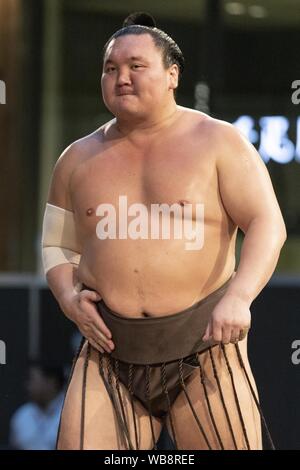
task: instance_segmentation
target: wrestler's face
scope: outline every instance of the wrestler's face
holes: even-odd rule
[[[150,34],[143,34],[141,35],[128,35],[120,37],[111,41],[108,46],[104,57],[103,70],[101,82],[103,99],[106,106],[116,117],[124,118],[149,116],[152,112],[159,113],[159,110],[164,108],[168,101],[174,100],[174,90],[178,84],[178,68],[175,64],[167,69],[163,63],[162,51],[156,47]]]

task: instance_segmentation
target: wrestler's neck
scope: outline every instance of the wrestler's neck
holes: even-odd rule
[[[119,133],[124,137],[139,136],[148,136],[163,131],[174,123],[181,112],[180,106],[179,108],[174,100],[169,105],[154,111],[154,112],[145,116],[135,116],[131,115],[123,116],[116,116],[116,127]]]

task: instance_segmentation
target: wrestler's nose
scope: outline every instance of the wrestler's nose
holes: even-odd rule
[[[121,69],[120,69],[118,74],[117,77],[117,86],[120,87],[126,85],[131,85],[131,81],[130,72],[128,69],[123,68]]]

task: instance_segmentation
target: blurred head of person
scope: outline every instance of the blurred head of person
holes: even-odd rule
[[[64,375],[62,367],[46,364],[34,361],[30,364],[29,368],[28,377],[25,384],[29,400],[35,402],[40,408],[46,408],[51,401],[60,393],[64,385]]]

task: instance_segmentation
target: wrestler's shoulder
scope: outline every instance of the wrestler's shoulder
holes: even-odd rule
[[[108,124],[108,122],[95,131],[71,143],[62,153],[59,157],[54,167],[50,186],[49,197],[49,202],[55,205],[72,210],[72,205],[70,197],[72,181],[77,169],[82,167],[84,163],[101,151],[103,148],[104,136],[103,138],[104,130]]]
[[[100,151],[103,145],[103,136],[105,127],[107,124],[103,125],[91,133],[78,139],[72,143],[63,151],[58,160],[68,162],[79,163],[87,159],[90,155],[96,151]]]
[[[228,122],[220,119],[217,119],[205,113],[189,108],[180,107],[182,112],[186,119],[191,125],[195,125],[197,130],[205,132],[214,137],[219,136],[221,138],[225,136],[228,138],[239,138],[240,134],[238,130],[235,127],[235,126]]]
[[[194,124],[194,133],[200,137],[205,135],[205,139],[211,150],[217,157],[218,154],[221,159],[226,158],[226,155],[230,155],[231,157],[238,156],[241,152],[246,153],[254,153],[254,148],[250,142],[246,138],[233,124],[223,120],[214,118],[204,113],[186,108],[186,112],[190,119]]]

